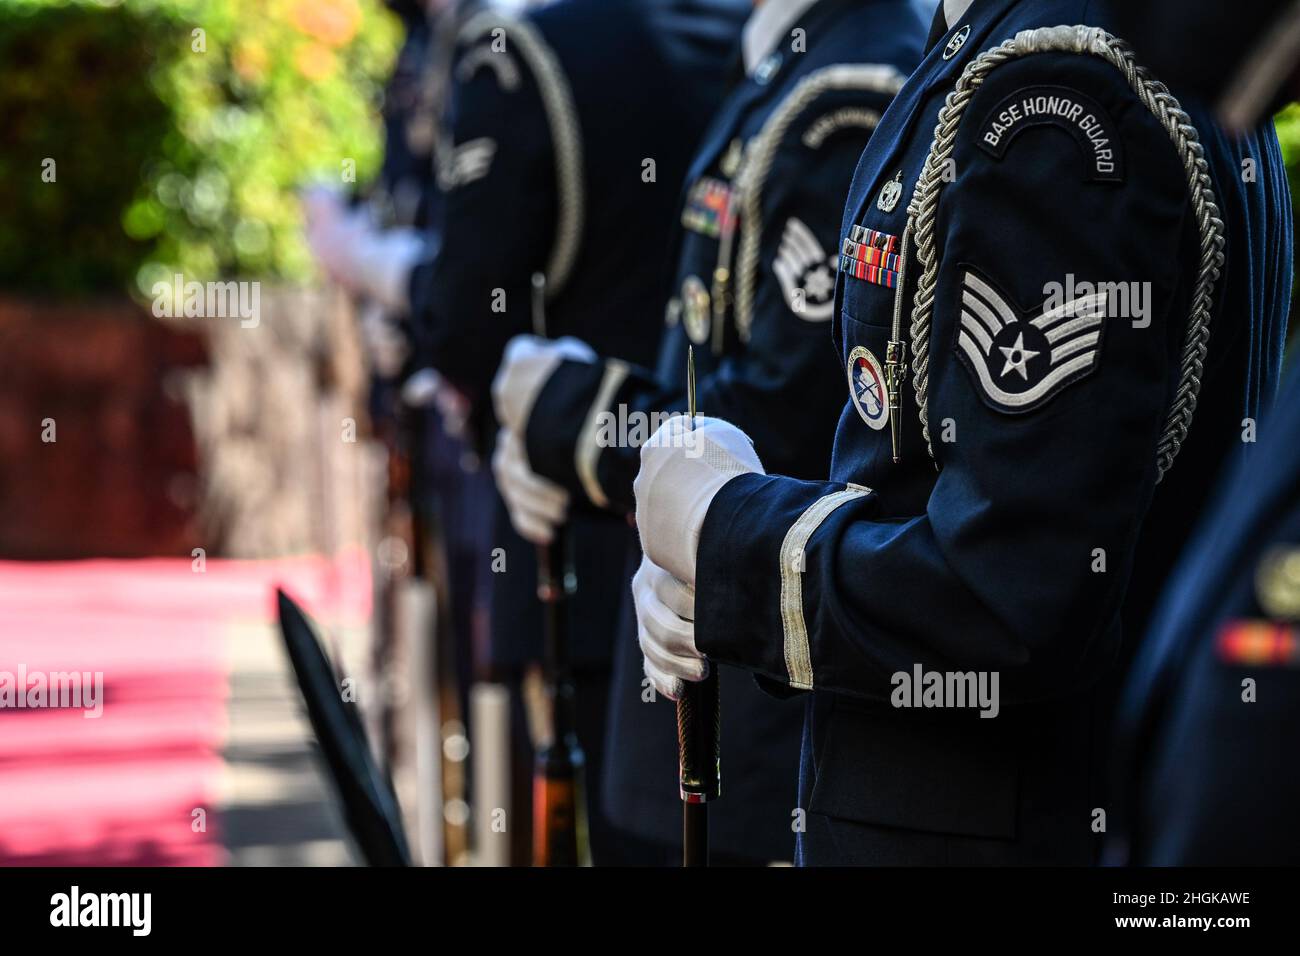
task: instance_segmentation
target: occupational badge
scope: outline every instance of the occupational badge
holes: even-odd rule
[[[892,213],[897,206],[902,194],[902,171],[899,170],[895,177],[884,185],[878,198],[877,207],[881,212]]]

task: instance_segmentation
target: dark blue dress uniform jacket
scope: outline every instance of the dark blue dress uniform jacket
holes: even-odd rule
[[[613,355],[644,363],[654,352],[660,334],[658,298],[677,189],[709,117],[721,98],[726,69],[747,6],[735,0],[563,0],[515,22],[489,11],[462,28],[450,109],[451,146],[439,149],[439,184],[444,189],[441,254],[412,275],[412,311],[425,326],[423,362],[436,368],[472,401],[484,445],[491,441],[490,383],[509,338],[534,330],[530,278],[539,271],[546,276],[545,331],[549,337],[576,336]],[[593,513],[574,515],[571,523],[577,558],[578,595],[570,607],[571,656],[577,666],[608,666],[621,587],[619,576],[631,533],[623,520]],[[494,665],[512,667],[538,656],[541,624],[533,549],[515,535],[499,505],[493,543],[505,551],[505,572],[493,575],[492,658]],[[646,160],[654,160],[654,181],[644,176]]]
[[[1074,0],[976,0],[960,22],[941,34],[890,108],[857,168],[845,212],[834,333],[848,402],[840,415],[829,482],[747,475],[731,480],[714,499],[702,530],[697,576],[696,635],[701,651],[809,694],[800,777],[800,807],[808,812],[798,856],[803,863],[1086,863],[1098,854],[1104,731],[1109,710],[1104,678],[1119,668],[1127,619],[1149,605],[1242,422],[1273,390],[1285,313],[1275,282],[1290,243],[1279,207],[1250,197],[1283,194],[1283,169],[1271,133],[1229,142],[1195,111],[1208,177],[1225,223],[1206,354],[1186,347],[1204,251],[1211,266],[1219,243],[1209,206],[1194,207],[1189,173],[1197,157],[1166,95],[1107,59],[1102,35],[1084,30],[1027,34],[956,98],[931,167],[939,202],[908,231],[909,209],[946,99],[979,54],[1034,28],[1109,25],[1108,5]],[[977,707],[934,708],[899,690],[916,671],[999,679],[997,717],[982,718]],[[1189,374],[1199,381],[1199,406],[1167,476],[1171,410]],[[907,374],[896,410],[888,404],[890,341],[907,344]],[[917,383],[923,376],[932,459],[921,425]],[[935,271],[923,290],[919,249]],[[899,426],[900,460],[894,463],[890,435]],[[1164,108],[1175,135],[1151,111]],[[1247,158],[1256,181],[1242,182]]]
[[[1120,792],[1133,815],[1123,821],[1124,842],[1114,860],[1146,865],[1295,865],[1300,862],[1300,827],[1294,810],[1300,801],[1300,766],[1294,751],[1300,732],[1300,376],[1291,373],[1274,410],[1260,425],[1257,449],[1248,445],[1221,487],[1216,504],[1179,567],[1152,631],[1141,646],[1120,710],[1116,750],[1122,756]]]
[[[770,55],[734,90],[717,115],[691,167],[680,212],[676,271],[666,312],[668,325],[657,374],[616,361],[563,363],[538,396],[526,432],[529,459],[535,469],[614,512],[631,512],[639,446],[653,429],[649,416],[686,409],[685,367],[688,342],[694,344],[699,412],[736,421],[753,439],[765,463],[807,477],[826,473],[841,392],[829,336],[840,213],[854,166],[887,105],[920,55],[926,24],[906,0],[822,0],[803,13]],[[755,861],[791,858],[801,706],[762,694],[745,673],[725,668],[722,674],[723,799],[710,821],[714,851]],[[645,688],[628,584],[635,563],[626,572],[605,778],[605,807],[617,824],[646,838],[674,845],[681,839],[674,707]],[[720,265],[728,270],[729,284],[714,279]],[[597,421],[609,426],[603,440]]]

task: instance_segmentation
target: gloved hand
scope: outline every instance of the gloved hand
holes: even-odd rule
[[[521,436],[515,432],[503,428],[499,433],[491,465],[498,489],[504,500],[513,526],[525,540],[538,545],[548,545],[554,537],[555,529],[566,520],[570,496],[563,488],[534,473],[529,465]]]
[[[657,692],[673,700],[678,700],[682,695],[685,681],[697,682],[705,678],[709,671],[709,663],[697,650],[694,638],[694,591],[655,564],[646,556],[633,579],[632,586],[638,626],[638,639],[644,658],[644,673],[652,682]]]
[[[317,191],[304,196],[307,241],[318,264],[332,280],[354,294],[368,296],[394,312],[403,313],[409,310],[409,293],[407,287],[411,270],[425,254],[425,240],[418,232],[405,228],[382,230],[374,228],[365,210],[349,210],[325,198]]]
[[[732,477],[747,473],[766,473],[747,435],[733,425],[720,419],[696,417],[693,429],[687,416],[673,416],[662,425],[640,449],[641,465],[633,486],[636,500],[636,521],[644,553],[651,561],[681,581],[694,588],[697,550],[701,527],[713,497]]]
[[[550,340],[531,335],[521,335],[513,337],[506,347],[503,358],[492,385],[492,394],[498,421],[502,427],[516,433],[522,439],[533,404],[548,379],[564,359],[595,362],[596,354],[586,343],[571,337]]]
[[[397,318],[391,311],[376,301],[369,301],[362,306],[357,317],[358,327],[363,347],[372,369],[382,377],[391,379],[397,376],[405,363],[410,351],[410,343]]]

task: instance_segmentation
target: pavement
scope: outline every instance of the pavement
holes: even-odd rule
[[[0,562],[0,865],[349,865],[356,861],[318,757],[276,625],[274,589],[282,585],[315,617],[333,650],[354,669],[364,660],[371,599],[369,565],[359,552],[332,561],[314,557],[275,561],[105,560],[39,563]]]

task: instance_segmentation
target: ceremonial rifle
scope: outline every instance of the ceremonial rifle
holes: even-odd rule
[[[584,782],[585,759],[576,735],[575,694],[565,622],[565,606],[576,590],[576,579],[572,565],[572,540],[565,526],[556,527],[551,544],[538,547],[538,596],[544,608],[544,668],[550,705],[550,739],[536,756],[533,784],[533,865],[547,867],[590,865]],[[534,333],[545,338],[545,278],[540,272],[531,277]]]
[[[677,717],[679,764],[679,790],[683,805],[683,867],[708,866],[708,802],[720,796],[720,700],[717,668],[711,665],[708,676],[700,682],[686,682],[681,698],[677,703]],[[687,381],[689,426],[693,430],[696,417],[696,397],[693,347],[688,346]]]

